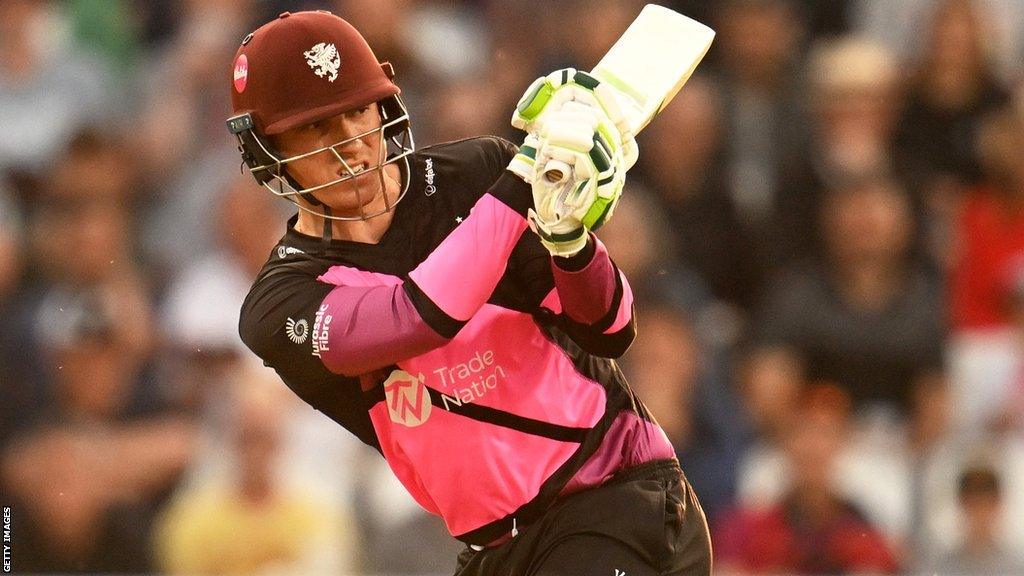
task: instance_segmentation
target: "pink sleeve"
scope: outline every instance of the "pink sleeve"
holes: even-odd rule
[[[315,349],[326,367],[333,372],[354,376],[418,355],[445,344],[448,340],[430,328],[422,319],[402,286],[338,286],[325,297],[317,315],[322,318],[314,328],[313,338],[318,344]]]
[[[630,323],[633,297],[630,287],[623,274],[616,269],[610,260],[606,247],[593,235],[594,253],[590,261],[579,271],[566,271],[553,262],[552,267],[555,285],[563,312],[576,322],[589,325],[600,325],[603,333],[613,333]]]
[[[517,211],[488,193],[476,203],[467,219],[446,238],[409,276],[428,298],[446,315],[457,321],[465,321],[471,318],[490,296],[504,272],[512,250],[527,226],[527,222]]]
[[[413,270],[405,282],[392,276],[390,281],[379,279],[382,275],[349,269],[330,272],[321,276],[321,281],[339,284],[322,302],[312,336],[319,343],[313,347],[327,368],[334,372],[354,376],[421,354],[445,344],[485,304],[505,271],[508,258],[527,225],[522,198],[530,198],[521,188],[526,184],[507,173],[499,179],[491,190],[477,201],[468,217]]]

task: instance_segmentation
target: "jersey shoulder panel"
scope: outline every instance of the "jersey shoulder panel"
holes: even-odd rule
[[[308,325],[313,319],[304,317],[316,309],[334,286],[317,281],[317,277],[327,269],[328,265],[313,259],[287,257],[279,260],[273,255],[260,272],[243,302],[239,318],[239,330],[243,343],[270,365],[287,340],[302,340],[303,326]]]
[[[460,195],[467,195],[474,201],[483,195],[501,175],[517,151],[517,147],[507,140],[496,136],[481,136],[428,146],[421,149],[418,153],[425,165],[425,176],[428,185],[433,185],[439,193],[449,193],[453,191]]]

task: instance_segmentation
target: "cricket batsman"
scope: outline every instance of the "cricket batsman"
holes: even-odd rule
[[[442,518],[451,534],[468,546],[458,559],[459,576],[638,576],[710,574],[711,548],[705,517],[663,431],[632,391],[613,359],[625,352],[635,335],[632,290],[593,231],[610,218],[637,147],[603,86],[589,75],[566,68],[535,81],[519,103],[512,123],[530,133],[521,147],[495,137],[479,137],[415,150],[408,116],[390,65],[378,61],[359,31],[333,13],[316,12],[285,13],[245,37],[235,56],[231,89],[233,114],[227,123],[253,176],[263,186],[299,207],[242,304],[239,330],[244,341],[297,395],[380,452],[419,505]],[[551,178],[542,167],[566,167]]]

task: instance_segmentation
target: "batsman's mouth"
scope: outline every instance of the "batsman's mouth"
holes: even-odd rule
[[[370,165],[368,161],[364,161],[360,162],[348,162],[348,165],[356,177],[361,176],[370,171]],[[340,178],[344,178],[352,176],[343,166],[337,173]]]

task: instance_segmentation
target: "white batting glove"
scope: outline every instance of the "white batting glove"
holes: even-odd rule
[[[585,104],[601,112],[616,128],[620,137],[625,169],[631,168],[637,160],[638,150],[635,140],[619,104],[616,91],[588,73],[570,68],[566,68],[551,73],[535,80],[520,99],[510,121],[513,126],[529,133],[536,133],[540,132],[548,116],[560,109],[567,102],[573,101]]]
[[[527,134],[523,143],[507,167],[508,170],[518,176],[527,183],[532,185],[535,179],[535,170],[537,150],[540,145],[540,139],[534,134]]]
[[[558,256],[571,256],[585,248],[588,230],[596,230],[609,219],[621,194],[627,168],[622,152],[621,138],[615,126],[593,107],[577,102],[569,101],[558,110],[548,114],[536,146],[532,187],[534,207],[528,214],[531,226],[549,252]],[[553,179],[541,171],[553,165],[560,166],[558,178]]]

